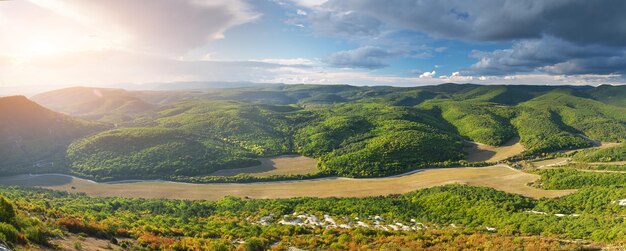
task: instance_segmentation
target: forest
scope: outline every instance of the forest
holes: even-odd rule
[[[404,248],[413,249],[488,249],[495,246],[506,249],[533,247],[544,249],[575,249],[626,244],[626,223],[623,217],[626,207],[615,202],[625,199],[624,180],[615,174],[553,170],[540,172],[544,188],[578,188],[576,193],[556,199],[531,199],[486,188],[458,185],[448,185],[419,190],[401,195],[358,198],[323,198],[251,199],[228,197],[215,201],[192,201],[157,199],[102,198],[34,188],[1,187],[0,192],[3,196],[0,200],[0,236],[16,247],[54,246],[61,237],[72,235],[107,240],[111,247],[127,248],[141,250],[191,250],[200,249],[223,250],[283,250],[290,247],[319,250],[363,249],[368,250]],[[309,219],[324,219],[317,224],[300,224],[315,221]],[[587,242],[566,242],[561,240],[583,239]],[[305,215],[310,221],[300,221]]]
[[[490,165],[495,163],[467,162],[465,148],[473,141],[495,147],[518,138],[525,152],[501,162],[516,167],[518,163],[557,157],[572,159],[566,166],[523,170],[541,177],[529,185],[542,189],[576,189],[564,197],[534,199],[485,187],[451,184],[418,190],[404,194],[358,198],[313,198],[257,199],[227,197],[214,201],[97,197],[38,188],[0,187],[0,238],[16,249],[68,246],[64,241],[75,240],[74,247],[98,240],[107,244],[105,248],[143,250],[283,250],[293,247],[316,250],[475,249],[591,249],[626,245],[625,198],[624,145],[615,145],[626,137],[626,110],[614,87],[530,86],[492,86],[445,84],[410,88],[300,85],[276,85],[203,91],[135,91],[99,89],[100,96],[90,99],[91,88],[77,87],[37,95],[29,99],[21,96],[0,98],[0,172],[1,176],[38,173],[61,173],[102,181],[130,179],[154,179],[198,183],[215,183],[299,180],[336,176],[360,178],[389,176],[423,168]],[[253,176],[242,174],[231,176],[211,176],[216,170],[258,166],[261,159],[285,154],[300,155],[317,159],[317,172],[291,175]],[[612,147],[595,147],[601,142],[614,142]]]
[[[486,86],[467,84],[445,84],[410,88],[301,85],[275,85],[202,91],[132,91],[98,88],[99,97],[89,98],[93,90],[85,87],[68,88],[34,96],[31,101],[23,97],[0,98],[0,108],[19,106],[22,115],[0,125],[3,135],[2,166],[22,166],[0,171],[5,174],[59,172],[101,181],[128,179],[159,179],[218,182],[227,179],[210,176],[216,170],[259,165],[257,158],[296,154],[318,159],[319,176],[378,177],[398,174],[444,162],[458,163],[466,158],[464,149],[470,141],[496,146],[518,137],[528,156],[538,156],[555,151],[588,147],[599,141],[621,142],[626,134],[626,110],[615,95],[607,100],[607,88],[615,89],[619,87],[527,86]],[[586,155],[586,161],[598,161],[614,149]],[[31,142],[24,128],[40,136]],[[301,179],[299,176],[281,176],[274,179]],[[619,159],[620,153],[615,151],[607,160]],[[58,128],[52,131],[46,126],[52,123]],[[75,107],[90,107],[88,113]],[[131,178],[122,170],[133,170]],[[56,112],[40,106],[55,108]]]

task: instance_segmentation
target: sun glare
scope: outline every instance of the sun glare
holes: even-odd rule
[[[45,34],[47,35],[32,36],[26,37],[21,39],[20,43],[15,43],[15,47],[11,54],[13,57],[23,59],[29,59],[56,55],[67,52],[71,50],[72,43],[71,43],[58,34]]]

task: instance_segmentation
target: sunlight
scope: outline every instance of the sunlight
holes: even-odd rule
[[[17,58],[28,59],[61,54],[72,50],[71,46],[74,44],[66,40],[62,35],[58,34],[44,34],[46,35],[33,36],[26,38],[20,43],[16,43],[16,48],[12,55]]]

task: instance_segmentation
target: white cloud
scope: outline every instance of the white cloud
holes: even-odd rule
[[[445,82],[464,83],[470,82],[474,80],[474,77],[472,76],[465,76],[463,75],[459,72],[453,72],[450,76],[444,75],[440,76],[439,79]]]
[[[418,76],[420,77],[418,78],[431,78],[435,77],[436,73],[437,72],[433,70],[432,72],[424,72]]]
[[[289,58],[285,59],[254,59],[249,61],[252,61],[268,63],[284,65],[289,66],[309,66],[318,65],[320,62],[317,60],[302,58]]]
[[[3,2],[0,15],[4,17],[0,25],[0,34],[12,34],[11,39],[0,39],[0,46],[18,55],[38,56],[49,51],[61,53],[92,50],[121,49],[168,55],[177,57],[192,49],[203,45],[212,40],[223,38],[225,31],[235,26],[250,22],[259,17],[246,3],[240,0],[182,0],[178,1],[160,0],[135,0],[131,1],[121,0],[94,1],[72,0],[32,0]],[[48,46],[40,41],[48,41]]]
[[[310,8],[319,6],[327,2],[329,0],[292,0],[294,3],[300,6]]]

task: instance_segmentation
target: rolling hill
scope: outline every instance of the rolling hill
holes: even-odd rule
[[[108,180],[127,178],[123,170],[134,170],[136,178],[157,178],[202,176],[219,169],[243,167],[257,164],[256,158],[294,153],[318,159],[320,171],[329,175],[357,177],[375,177],[396,174],[430,165],[457,163],[464,158],[464,142],[471,141],[494,146],[502,145],[514,138],[519,138],[526,155],[537,155],[561,150],[588,147],[596,141],[621,142],[626,136],[626,107],[621,105],[621,87],[559,86],[486,86],[471,84],[442,84],[444,85],[405,88],[391,87],[360,87],[344,85],[274,85],[186,91],[134,91],[81,87],[64,89],[37,95],[35,99],[64,112],[98,121],[121,121],[118,128],[85,138],[82,133],[65,154],[74,173],[97,179]]]
[[[11,97],[0,97],[0,171],[3,175],[19,173],[40,172],[63,169],[65,160],[65,152],[68,145],[74,140],[107,128],[104,124],[78,119],[49,110],[33,102],[22,96],[13,96]]]

